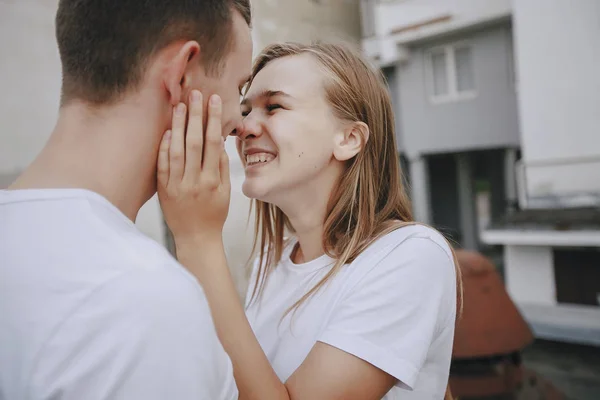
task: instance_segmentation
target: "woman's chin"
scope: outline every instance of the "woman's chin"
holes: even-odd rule
[[[267,198],[268,198],[269,189],[264,185],[262,185],[258,182],[252,182],[252,180],[246,179],[242,185],[242,191],[245,196],[251,199],[257,200],[265,202],[268,202]]]

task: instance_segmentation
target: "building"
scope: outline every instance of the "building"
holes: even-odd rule
[[[60,61],[55,40],[54,21],[58,0],[38,0],[20,1],[0,0],[0,81],[1,91],[0,100],[0,189],[7,187],[34,158],[46,142],[56,121],[61,81]],[[333,0],[253,0],[254,19],[253,37],[255,54],[271,42],[290,40],[304,42],[323,38],[344,40],[359,45],[360,31],[360,18],[358,0],[352,0],[341,2]],[[234,141],[230,139],[226,143],[231,162],[232,195],[229,216],[224,229],[225,244],[229,262],[240,296],[246,292],[248,275],[245,265],[251,250],[253,228],[252,219],[248,225],[249,200],[241,193],[241,184],[245,175],[236,154]],[[140,210],[136,223],[143,232],[163,245],[170,247],[171,239],[165,226],[156,196]]]
[[[519,148],[519,137],[516,88],[513,70],[510,1],[486,1],[486,6],[474,11],[472,1],[438,1],[416,0],[392,2],[364,1],[363,10],[371,8],[362,21],[367,35],[363,40],[363,49],[384,71],[395,103],[399,148],[410,183],[415,215],[419,221],[436,225],[464,247],[474,249],[480,248],[476,208],[476,190],[481,188],[490,200],[490,213],[495,216],[504,213],[506,198],[515,197],[503,165],[514,158]]]
[[[507,289],[538,337],[582,343],[600,345],[600,76],[595,72],[600,62],[599,26],[600,3],[595,0],[568,2],[557,0],[455,0],[404,0],[388,1],[362,0],[361,4],[363,32],[362,49],[385,72],[396,109],[399,149],[411,186],[411,194],[417,219],[437,226],[462,247],[481,251],[493,257],[504,272]]]

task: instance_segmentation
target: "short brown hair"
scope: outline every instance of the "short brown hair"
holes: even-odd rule
[[[148,60],[154,53],[176,40],[197,40],[201,47],[204,65],[211,74],[220,71],[220,64],[232,45],[232,13],[238,11],[250,26],[251,22],[250,0],[60,0],[56,18],[56,34],[62,65],[63,78],[62,93],[62,104],[76,98],[94,104],[105,104],[115,100],[140,83]]]

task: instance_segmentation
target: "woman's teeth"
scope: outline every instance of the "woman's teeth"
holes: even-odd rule
[[[275,156],[269,153],[254,153],[256,154],[251,154],[246,156],[246,164],[248,165],[252,165],[260,163],[266,163],[273,160]]]

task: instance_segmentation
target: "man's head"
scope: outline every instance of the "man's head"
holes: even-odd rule
[[[239,89],[250,72],[252,47],[250,27],[251,14],[249,0],[146,0],[142,2],[133,0],[60,0],[56,21],[56,33],[63,69],[62,105],[66,105],[75,100],[94,106],[115,105],[131,94],[142,92],[172,105],[187,100],[189,90],[199,88],[207,96],[217,92],[223,99],[223,118],[224,134],[230,133],[239,123]]]

